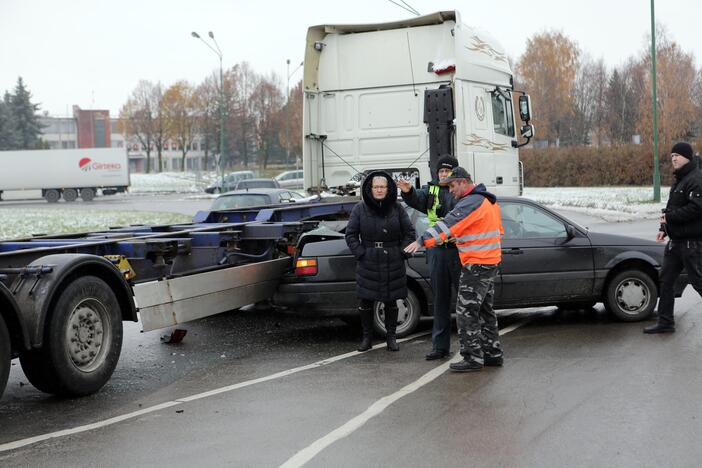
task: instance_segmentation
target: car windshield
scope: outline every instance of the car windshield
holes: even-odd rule
[[[221,196],[214,201],[211,210],[215,211],[220,210],[243,208],[265,205],[270,203],[269,195],[259,194],[237,194],[235,195]]]

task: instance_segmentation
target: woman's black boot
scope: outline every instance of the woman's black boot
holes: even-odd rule
[[[360,352],[362,352],[370,350],[372,346],[372,330],[373,312],[372,308],[363,308],[359,307],[359,312],[361,321],[362,331],[362,340],[357,350]]]
[[[396,341],[396,330],[398,314],[398,310],[397,306],[393,305],[392,307],[385,307],[385,319],[386,335],[387,351],[399,351],[399,347]]]

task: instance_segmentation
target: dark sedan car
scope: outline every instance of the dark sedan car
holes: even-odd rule
[[[655,242],[632,237],[591,232],[562,216],[530,200],[504,197],[500,201],[504,232],[502,243],[503,257],[499,275],[495,283],[495,307],[499,309],[557,305],[566,308],[588,308],[602,301],[607,310],[622,321],[638,321],[648,318],[656,306],[658,295],[658,277],[665,247]],[[295,271],[285,276],[274,297],[274,303],[310,314],[352,317],[356,314],[355,279],[355,260],[348,249],[343,236],[343,224],[321,228],[301,237]],[[415,330],[421,315],[431,315],[431,289],[429,271],[424,252],[420,251],[407,261],[409,296],[400,306],[398,335],[405,336]],[[418,233],[424,231],[428,225],[426,216],[407,207]],[[384,332],[381,304],[376,304],[375,327],[380,334]],[[676,288],[676,295],[680,295],[686,283],[683,277]]]

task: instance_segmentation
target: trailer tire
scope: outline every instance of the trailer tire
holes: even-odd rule
[[[10,338],[8,330],[2,316],[0,314],[0,397],[2,396],[8,380],[9,372],[11,365],[11,353]]]
[[[21,363],[27,377],[33,385],[44,392],[71,397],[84,396],[97,392],[109,380],[119,359],[122,341],[122,316],[117,299],[113,291],[102,279],[92,276],[84,276],[74,280],[65,287],[58,298],[51,314],[48,318],[44,336],[44,344],[41,349],[23,354],[20,358]]]
[[[50,189],[45,191],[44,196],[47,202],[51,203],[55,203],[59,201],[61,195],[59,191],[55,189]]]
[[[78,193],[76,189],[72,189],[68,188],[70,189],[64,189],[63,192],[63,197],[66,202],[73,202],[77,199],[78,195]]]
[[[89,202],[93,200],[95,196],[95,192],[94,189],[90,188],[82,188],[80,192],[81,199],[86,202]]]

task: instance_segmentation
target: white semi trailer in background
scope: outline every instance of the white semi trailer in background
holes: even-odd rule
[[[513,76],[506,53],[492,37],[462,24],[458,11],[444,11],[391,23],[360,25],[325,25],[309,27],[304,62],[303,139],[304,187],[310,191],[347,185],[350,179],[372,169],[386,169],[398,175],[413,175],[418,186],[430,180],[435,162],[441,154],[452,153],[477,181],[484,183],[489,190],[501,195],[520,195],[524,184],[518,155],[519,135],[529,140],[533,135],[529,97],[523,93],[519,98],[519,112],[524,124],[516,129],[512,100]]]
[[[0,197],[3,191],[20,190],[41,190],[42,197],[51,203],[57,202],[62,196],[66,202],[75,201],[79,195],[84,201],[92,201],[99,189],[106,195],[126,191],[130,184],[127,153],[125,149],[99,149],[43,150],[9,151],[0,151]]]

